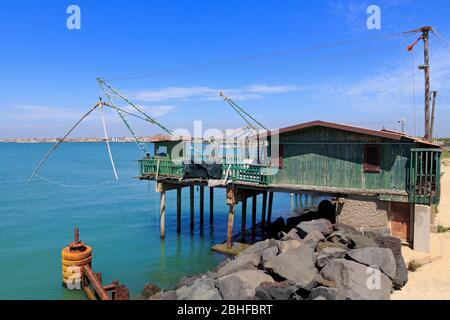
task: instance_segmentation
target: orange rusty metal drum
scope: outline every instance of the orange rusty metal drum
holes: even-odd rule
[[[92,248],[88,246],[84,246],[84,247],[81,252],[81,250],[72,250],[72,248],[71,247],[67,247],[63,249],[61,255],[63,260],[70,261],[80,261],[88,258],[92,256]]]
[[[63,286],[66,287],[70,284],[73,285],[80,284],[82,280],[83,274],[82,267],[86,265],[91,266],[92,262],[92,248],[83,244],[85,243],[79,242],[74,245],[73,243],[69,246],[63,249],[61,253],[62,260],[62,278]]]

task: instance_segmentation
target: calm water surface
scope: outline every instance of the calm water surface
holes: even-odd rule
[[[64,144],[52,156],[35,180],[27,185],[27,180],[37,163],[50,148],[51,144],[0,144],[0,299],[85,299],[83,293],[70,291],[61,288],[61,271],[60,250],[72,240],[74,227],[79,226],[81,239],[94,248],[93,270],[102,273],[105,284],[117,279],[129,287],[132,298],[137,298],[145,283],[152,282],[163,288],[171,287],[183,276],[207,271],[215,267],[225,257],[210,251],[211,246],[224,240],[226,234],[227,212],[224,189],[215,190],[215,227],[210,227],[207,219],[204,229],[200,231],[197,209],[195,231],[192,235],[189,230],[189,211],[188,190],[183,190],[182,234],[176,235],[176,191],[167,192],[166,241],[160,242],[158,226],[159,196],[155,191],[154,183],[138,181],[135,177],[138,173],[137,161],[141,156],[140,150],[133,144],[111,144],[120,178],[119,182],[112,182],[113,176],[105,144],[82,144]],[[290,195],[277,194],[274,203],[274,217],[290,215],[293,207]],[[205,220],[209,215],[209,195],[205,200]],[[238,216],[235,230],[240,230],[240,220]]]

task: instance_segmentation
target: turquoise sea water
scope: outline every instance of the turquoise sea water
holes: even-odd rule
[[[160,241],[158,226],[159,195],[155,191],[154,183],[140,181],[134,178],[138,173],[137,160],[141,155],[140,150],[133,144],[111,144],[120,179],[117,183],[112,181],[112,171],[104,144],[64,144],[52,156],[40,173],[43,178],[37,178],[29,185],[27,180],[37,163],[52,145],[40,144],[0,144],[0,299],[86,299],[81,292],[69,291],[61,287],[61,269],[60,252],[73,238],[73,228],[79,226],[81,239],[93,248],[93,270],[102,273],[105,284],[117,279],[128,287],[132,298],[137,298],[145,283],[152,282],[163,288],[171,287],[183,276],[207,271],[215,267],[224,257],[211,251],[211,246],[224,240],[226,234],[227,212],[224,189],[217,189],[215,195],[215,216],[214,227],[209,227],[209,192],[205,198],[205,228],[200,230],[198,218],[198,198],[196,202],[196,226],[193,235],[189,229],[189,211],[188,190],[183,190],[182,234],[176,234],[175,191],[167,193],[166,240]],[[292,209],[290,194],[277,194],[274,203],[274,215],[288,215]],[[235,230],[240,230],[240,211],[238,207]]]

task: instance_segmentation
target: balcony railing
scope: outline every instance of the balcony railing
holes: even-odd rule
[[[171,160],[155,159],[144,159],[138,161],[140,169],[141,176],[150,175],[155,175],[171,177],[179,178],[183,178],[183,165],[175,163]]]
[[[255,183],[263,185],[268,185],[268,176],[263,172],[267,167],[247,164],[222,164],[222,179],[229,181],[233,181]],[[164,159],[143,159],[138,161],[140,170],[140,176],[147,176],[151,175],[161,177],[170,177],[179,179],[183,179],[183,172],[184,168],[182,163],[176,163],[170,160]]]
[[[411,203],[430,205],[439,203],[440,197],[440,193],[441,173],[440,169],[441,155],[441,150],[429,149],[411,149],[410,174],[410,189],[409,194]]]

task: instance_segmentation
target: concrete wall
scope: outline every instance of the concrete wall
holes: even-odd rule
[[[414,236],[413,249],[416,251],[428,253],[430,252],[430,225],[431,207],[424,205],[415,205],[414,212]]]
[[[348,225],[359,230],[384,227],[384,228],[388,228],[388,221],[389,203],[387,202],[380,201],[371,197],[357,196],[352,196],[344,199],[344,204],[338,205],[337,212],[337,223]]]

